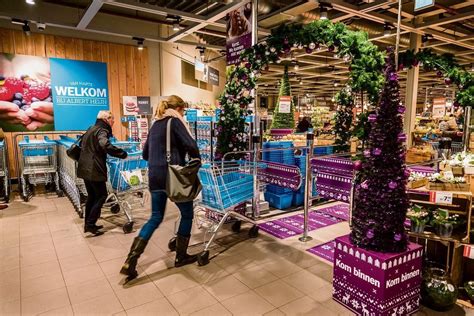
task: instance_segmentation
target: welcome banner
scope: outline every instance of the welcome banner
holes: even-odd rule
[[[0,54],[0,128],[8,132],[66,130],[84,130],[94,123],[98,111],[109,109],[109,100],[107,76],[107,67],[105,63],[30,56],[9,54]]]

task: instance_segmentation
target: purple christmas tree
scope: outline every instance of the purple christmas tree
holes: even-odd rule
[[[355,165],[359,170],[356,180],[352,218],[352,228],[351,239],[354,244],[366,249],[383,252],[401,252],[407,249],[407,236],[404,229],[404,223],[409,202],[406,192],[407,173],[405,167],[405,149],[404,142],[406,137],[403,131],[402,116],[405,110],[400,101],[398,77],[395,69],[393,52],[389,52],[386,59],[385,82],[377,112],[369,115],[369,121],[372,125],[367,148],[364,152],[362,162]]]

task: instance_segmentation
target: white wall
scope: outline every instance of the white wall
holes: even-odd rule
[[[189,46],[164,43],[160,45],[161,59],[161,94],[165,96],[175,94],[180,96],[187,101],[208,103],[215,105],[217,100],[225,85],[225,59],[220,59],[219,61],[208,64],[218,70],[220,78],[219,80],[220,86],[213,86],[213,91],[204,90],[188,85],[182,83],[181,72],[181,60],[183,59],[194,64],[194,59],[199,53],[194,46]],[[156,51],[150,49],[150,60],[156,58]],[[150,83],[151,91],[154,91],[155,82],[152,80]],[[206,60],[209,53],[211,52],[206,52]]]

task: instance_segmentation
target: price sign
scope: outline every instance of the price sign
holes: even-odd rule
[[[453,200],[453,194],[452,192],[438,191],[430,191],[430,202],[440,204],[452,204]]]

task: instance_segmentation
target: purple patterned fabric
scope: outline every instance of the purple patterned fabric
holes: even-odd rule
[[[304,223],[304,216],[305,215],[301,214],[294,215],[278,219],[259,224],[260,229],[278,238],[283,239],[299,235],[303,233]],[[309,231],[311,231],[324,227],[338,223],[342,221],[341,219],[319,211],[310,211],[308,221]]]
[[[410,172],[414,172],[419,173],[427,177],[431,176],[434,172],[435,174],[435,169],[432,167],[426,166],[412,165],[414,166],[409,166],[407,167]]]
[[[334,259],[334,246],[335,242],[336,241],[332,240],[328,242],[314,247],[306,250],[307,251],[328,261],[332,263],[333,263]]]
[[[334,158],[330,157],[328,158],[316,158],[312,159],[312,166],[315,173],[316,171],[316,188],[321,197],[323,197],[349,203],[350,199],[350,195],[353,178],[353,173],[354,167],[350,158]]]

